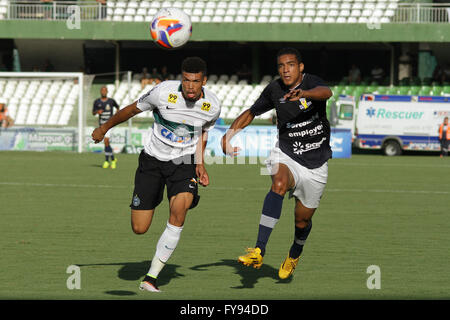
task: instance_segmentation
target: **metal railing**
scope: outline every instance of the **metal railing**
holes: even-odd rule
[[[41,2],[37,0],[33,1],[9,1],[6,19],[13,20],[21,19],[34,20],[40,19],[49,20],[64,20],[71,16],[74,12],[75,6],[81,20],[103,20],[107,18],[107,5],[94,1],[59,1]],[[390,23],[450,23],[450,2],[445,4],[427,3],[399,3],[397,8],[391,9],[394,13],[388,16]]]
[[[395,11],[395,15],[391,18],[391,22],[394,23],[450,23],[450,3],[445,4],[441,4],[419,3],[401,3]]]
[[[106,6],[98,2],[64,1],[36,2],[38,1],[11,1],[8,6],[7,19],[12,20],[24,19],[29,20],[65,20],[75,13],[79,15],[81,20],[102,20],[106,18],[107,9]]]

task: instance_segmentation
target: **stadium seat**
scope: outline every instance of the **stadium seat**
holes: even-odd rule
[[[257,22],[260,23],[268,23],[269,20],[267,16],[261,16],[259,17]]]
[[[127,3],[123,1],[120,1],[116,2],[116,8],[121,8],[125,9],[127,7]]]
[[[143,0],[145,1],[141,1],[140,4],[140,8],[146,9],[150,8],[151,4],[151,2],[149,1]],[[109,1],[106,3],[110,3]]]
[[[230,23],[234,22],[234,17],[229,15],[226,15],[223,20],[223,22],[227,22]]]

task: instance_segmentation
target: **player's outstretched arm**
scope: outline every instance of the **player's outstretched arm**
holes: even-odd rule
[[[204,131],[201,136],[197,144],[196,153],[195,158],[196,156],[196,172],[200,185],[204,186],[205,187],[209,185],[209,176],[204,165],[204,152],[206,148],[208,136],[208,132]]]
[[[103,140],[104,136],[108,130],[117,125],[121,123],[142,112],[141,110],[137,108],[137,102],[135,102],[120,110],[115,114],[105,123],[94,130],[92,134],[92,138],[96,144],[97,143]]]
[[[327,100],[333,95],[332,90],[325,86],[317,86],[317,87],[307,90],[298,89],[292,90],[284,96],[285,101],[286,100],[295,101],[300,99],[301,98],[305,98],[313,100]]]
[[[255,116],[254,117],[253,113],[248,109],[245,111],[235,119],[230,127],[222,138],[221,143],[224,154],[231,156],[235,156],[239,153],[240,149],[239,147],[235,147],[231,146],[230,142],[233,137],[244,128],[250,124],[253,120]]]

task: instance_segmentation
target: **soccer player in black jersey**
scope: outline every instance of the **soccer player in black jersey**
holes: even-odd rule
[[[278,141],[266,162],[272,178],[272,185],[264,200],[256,244],[254,248],[249,248],[246,254],[238,258],[239,263],[256,268],[261,267],[270,235],[281,215],[283,198],[289,190],[289,197],[295,197],[295,229],[294,240],[287,256],[279,270],[279,278],[285,279],[292,275],[299,260],[303,247],[312,227],[312,217],[318,205],[327,181],[328,171],[327,161],[332,155],[330,144],[330,126],[326,116],[326,100],[332,96],[332,92],[320,78],[314,75],[304,72],[304,66],[299,51],[293,48],[282,48],[277,55],[277,65],[280,78],[271,82],[264,90],[252,107],[242,113],[233,123],[222,139],[222,148],[225,154],[232,156],[239,154],[239,148],[231,146],[231,139],[241,130],[250,124],[254,117],[269,111],[275,108],[277,117]]]
[[[101,97],[95,100],[93,104],[93,108],[92,113],[94,116],[98,114],[99,118],[99,126],[105,123],[113,116],[115,107],[118,111],[120,109],[119,106],[115,100],[107,97],[108,91],[106,86],[102,86],[100,90]],[[111,130],[105,135],[104,142],[104,148],[105,160],[102,166],[105,169],[109,167],[110,165],[109,159],[111,158],[111,168],[115,170],[117,160],[113,154],[113,150],[110,143]]]

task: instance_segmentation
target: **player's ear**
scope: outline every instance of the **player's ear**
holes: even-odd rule
[[[207,81],[207,76],[205,75],[203,75],[202,86],[205,86]]]
[[[301,61],[299,64],[299,69],[300,73],[302,73],[304,69],[304,65]]]

